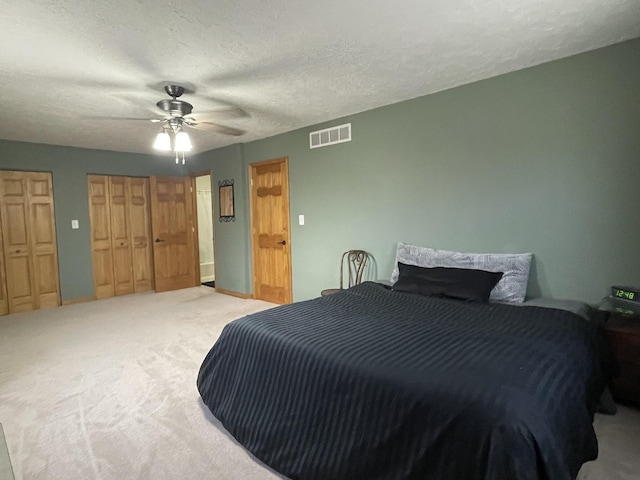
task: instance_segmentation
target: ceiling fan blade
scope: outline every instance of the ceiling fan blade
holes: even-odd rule
[[[238,136],[245,135],[246,131],[238,129],[209,122],[197,122],[197,124],[188,125],[193,127],[198,126],[206,125],[211,127],[205,127],[205,128],[214,130],[220,133],[233,136]]]
[[[158,122],[163,122],[165,119],[146,118],[126,117],[121,117],[99,116],[84,116],[80,118],[88,120],[107,120],[130,121],[144,121],[157,123]]]
[[[239,107],[229,106],[225,107],[210,109],[203,111],[194,112],[201,118],[209,118],[218,120],[231,120],[245,118],[249,117],[249,115],[246,111]]]

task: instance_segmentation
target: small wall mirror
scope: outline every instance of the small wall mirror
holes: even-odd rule
[[[220,221],[222,222],[235,221],[234,204],[234,182],[232,178],[231,180],[218,181],[219,191],[219,201]]]

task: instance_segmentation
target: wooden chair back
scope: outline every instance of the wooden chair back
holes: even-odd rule
[[[350,250],[343,253],[340,265],[340,289],[344,289],[344,282],[345,266],[347,273],[348,284],[347,288],[360,284],[362,282],[362,278],[365,267],[368,260],[368,252],[361,250]]]

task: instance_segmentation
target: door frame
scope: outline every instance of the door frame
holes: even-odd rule
[[[288,279],[289,288],[288,291],[288,297],[285,303],[292,303],[293,299],[292,265],[291,254],[291,224],[290,211],[289,178],[288,157],[280,157],[248,164],[249,194],[250,224],[250,238],[252,269],[251,282],[253,298],[256,298],[256,258],[257,236],[255,235],[254,220],[254,205],[253,168],[265,165],[279,163],[283,163],[285,168],[287,183],[287,203],[286,222],[289,227],[287,231],[288,235],[287,241],[289,246],[288,251],[289,272]]]

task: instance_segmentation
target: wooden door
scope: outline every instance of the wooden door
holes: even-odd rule
[[[280,304],[291,303],[292,299],[291,277],[289,196],[288,173],[288,158],[281,158],[250,165],[251,193],[252,255],[253,261],[253,284],[254,298]]]
[[[149,182],[148,178],[128,178],[129,186],[128,190],[129,194],[128,202],[129,212],[129,217],[133,267],[133,273],[134,291],[137,293],[152,290],[153,286],[152,245],[150,227],[149,196]]]
[[[92,249],[95,294],[96,298],[104,298],[138,292],[153,290],[153,273],[151,248],[148,179],[143,178],[116,176],[88,175]]]
[[[6,171],[0,173],[0,192],[3,240],[8,308],[11,313],[31,310],[60,304],[56,235],[51,174],[35,172],[12,172]]]
[[[56,306],[60,305],[58,262],[52,179],[51,174],[45,173],[30,172],[25,174],[28,188],[28,196],[30,220],[30,245],[33,256],[34,288],[37,299],[37,308]]]
[[[7,296],[6,274],[4,262],[4,251],[2,235],[2,225],[0,221],[0,315],[5,315],[9,313],[9,304]]]
[[[109,177],[100,175],[88,175],[89,202],[90,206],[91,238],[94,284],[95,298],[100,299],[115,296],[115,288],[111,231],[111,218]]]
[[[28,200],[27,187],[23,172],[6,172],[1,172],[2,194],[2,221],[4,240],[4,250],[9,310],[12,313],[31,310],[36,308],[36,294],[33,287],[33,262],[29,255]]]
[[[132,261],[131,243],[128,200],[129,195],[128,190],[128,178],[117,176],[109,176],[110,206],[110,218],[111,242],[114,272],[113,272],[115,295],[126,295],[134,292],[134,285]]]
[[[194,244],[195,246],[195,235],[191,179],[187,177],[150,177],[151,212],[153,245],[154,275],[156,291],[160,292],[196,286],[199,282],[196,276]]]

